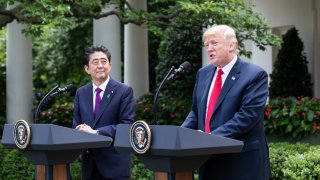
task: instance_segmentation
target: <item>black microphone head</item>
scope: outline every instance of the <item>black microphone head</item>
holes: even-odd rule
[[[66,91],[64,92],[71,92],[69,94],[71,95],[69,96],[74,96],[75,95],[75,91],[77,88],[75,85],[71,84],[70,84],[66,86]]]
[[[180,65],[178,69],[175,69],[172,73],[167,79],[168,80],[169,80],[177,78],[182,74],[190,70],[192,65],[187,61],[184,62]]]
[[[77,88],[76,87],[76,86],[72,84],[70,84],[65,87],[65,91],[71,91]]]
[[[189,71],[191,69],[192,65],[187,61],[186,61],[182,63],[179,67],[183,69],[185,71]]]
[[[50,94],[52,95],[50,96],[54,96],[60,94],[64,94],[68,92],[70,92],[76,89],[76,86],[72,84],[67,85],[66,87],[62,88],[57,88],[57,90],[56,90]]]

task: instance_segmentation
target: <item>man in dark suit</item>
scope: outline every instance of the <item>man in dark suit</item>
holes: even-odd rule
[[[114,138],[116,130],[116,125],[121,123],[128,124],[133,122],[134,114],[134,100],[132,88],[126,85],[112,79],[109,75],[111,68],[111,55],[107,48],[103,46],[97,46],[95,45],[88,48],[85,53],[84,60],[84,70],[92,77],[92,82],[81,87],[77,90],[74,102],[74,114],[73,127],[78,130],[84,132],[106,136]],[[83,179],[90,179],[94,180],[105,179],[114,179],[119,180],[130,179],[130,168],[131,164],[130,155],[122,154],[118,154],[112,144],[111,147],[106,148],[88,149],[82,155],[82,171]]]
[[[200,179],[211,180],[238,180],[242,179],[251,180],[260,180],[269,179],[271,174],[268,147],[263,128],[264,110],[268,94],[268,76],[266,72],[258,66],[240,59],[237,55],[238,48],[237,39],[234,30],[230,27],[226,25],[218,25],[210,28],[204,33],[203,38],[205,48],[211,64],[199,70],[196,77],[196,83],[194,88],[192,109],[182,125],[184,127],[199,130],[207,133],[240,140],[244,142],[244,147],[240,153],[213,155],[200,169]]]

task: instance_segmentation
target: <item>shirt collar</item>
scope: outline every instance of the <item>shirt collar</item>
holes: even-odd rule
[[[225,75],[225,77],[227,77],[232,68],[236,62],[237,58],[237,55],[235,55],[235,57],[230,61],[232,62],[230,62],[225,66],[222,68],[221,68],[224,73],[222,74]]]
[[[102,83],[99,87],[102,91],[105,91],[107,85],[110,79],[109,75],[107,79],[107,80]],[[98,86],[97,86],[93,83],[92,82],[93,87],[93,91],[94,93],[97,87],[98,89]]]

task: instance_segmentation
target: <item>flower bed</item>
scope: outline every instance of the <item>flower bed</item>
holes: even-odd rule
[[[266,106],[265,111],[265,119],[264,123],[267,136],[268,135],[277,135],[294,139],[298,140],[302,138],[309,137],[313,135],[319,135],[320,129],[320,98],[298,97],[299,98],[291,97],[286,98],[281,98],[271,99]]]

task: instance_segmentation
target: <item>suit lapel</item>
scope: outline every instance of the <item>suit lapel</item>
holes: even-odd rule
[[[226,95],[237,80],[239,79],[241,67],[240,69],[240,60],[238,57],[237,61],[232,68],[225,81],[221,91],[219,97],[217,101],[214,109],[213,114],[223,101]]]
[[[206,119],[206,110],[208,98],[208,96],[211,84],[214,74],[217,68],[212,65],[213,66],[209,68],[207,74],[206,72],[205,78],[204,87],[203,85],[204,90],[202,94],[203,94],[201,101],[201,107],[206,107],[202,109],[201,116],[200,118],[202,119]],[[205,123],[204,120],[203,123]]]
[[[92,123],[94,119],[93,118],[93,102],[92,104],[93,100],[93,88],[92,83],[90,83],[85,90],[85,93],[84,94],[88,95],[87,96],[85,100],[86,102],[84,104],[89,113],[91,113],[90,117],[89,115],[90,119],[86,121],[88,121],[90,125],[94,125]]]
[[[95,116],[93,127],[95,126],[95,125],[99,120],[104,111],[107,109],[109,104],[116,92],[116,86],[117,86],[114,80],[110,78],[110,79],[106,87],[101,103],[99,110],[96,117]]]

